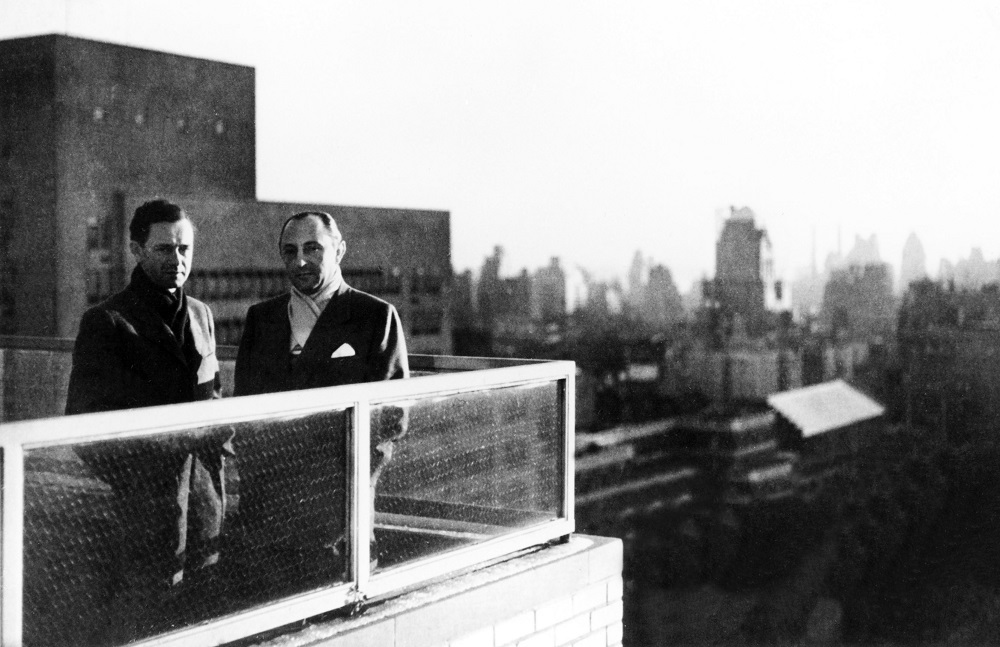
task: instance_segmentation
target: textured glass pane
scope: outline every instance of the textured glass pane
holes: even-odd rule
[[[375,520],[379,568],[385,568],[452,548],[477,543],[518,529],[558,518],[562,514],[563,486],[563,445],[562,390],[559,383],[504,388],[417,401],[405,408],[405,434],[392,443],[391,438],[398,433],[402,409],[392,404],[372,408],[373,469],[386,454],[392,453],[378,481]]]
[[[346,518],[347,412],[337,411],[211,427],[138,439],[32,450],[26,454],[25,567],[25,645],[118,645],[346,579],[342,537]]]

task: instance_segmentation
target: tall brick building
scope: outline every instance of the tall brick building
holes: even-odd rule
[[[136,205],[153,197],[165,197],[183,205],[199,228],[190,291],[209,302],[216,313],[221,343],[237,342],[247,305],[285,289],[276,242],[278,227],[287,215],[306,208],[331,211],[349,243],[343,271],[352,285],[376,293],[398,307],[414,351],[450,353],[450,327],[445,303],[451,275],[449,212],[293,203],[264,203],[256,200],[254,68],[57,35],[0,41],[0,334],[73,337],[83,310],[124,286],[133,263],[128,252],[127,224]]]
[[[728,322],[727,327],[732,327],[737,319],[750,336],[762,334],[766,323],[765,290],[773,281],[773,272],[770,242],[765,231],[756,227],[753,211],[747,208],[738,209],[732,206],[730,216],[726,221],[717,242],[716,255],[716,275],[708,291],[720,315]]]

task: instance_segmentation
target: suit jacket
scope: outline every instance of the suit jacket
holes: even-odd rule
[[[247,395],[405,378],[409,373],[404,335],[398,313],[392,305],[376,297],[354,289],[342,282],[321,314],[299,356],[293,362],[290,353],[291,328],[288,316],[289,293],[252,306],[248,311],[236,362],[234,395]],[[346,344],[354,352],[351,356],[331,357],[335,352]]]
[[[290,294],[285,294],[252,306],[248,311],[236,361],[234,395],[238,396],[405,378],[409,376],[408,359],[401,321],[394,306],[374,296],[354,289],[342,281],[318,319],[299,356],[293,360],[290,351],[291,329],[288,313]],[[395,441],[405,434],[408,420],[406,412],[396,407],[381,407],[371,430],[371,464],[372,482],[377,481],[382,469],[391,457]],[[249,464],[257,452],[249,447],[241,451]],[[353,355],[332,357],[342,347],[352,349]],[[329,443],[325,437],[315,443]],[[323,453],[314,447],[316,455]]]
[[[188,325],[195,352],[186,352],[164,320],[130,283],[127,288],[84,313],[74,347],[66,410],[67,415],[189,402],[220,397],[219,367],[215,352],[214,325],[211,312],[203,302],[187,297]],[[199,432],[162,438],[135,439],[126,442],[112,441],[80,446],[77,451],[101,479],[118,489],[131,488],[154,466],[169,471],[169,465],[181,461],[189,452],[197,452],[221,470],[220,455],[232,453],[231,431],[219,430],[209,435]]]
[[[205,304],[192,298],[187,297],[190,332],[198,355],[187,358],[180,344],[161,317],[129,287],[86,312],[82,318],[74,349],[66,409],[67,414],[85,413],[197,401],[220,397],[219,365],[215,353],[214,324],[210,310]]]

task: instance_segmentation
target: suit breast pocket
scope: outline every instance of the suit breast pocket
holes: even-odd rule
[[[323,370],[330,385],[347,384],[361,382],[365,381],[366,369],[364,362],[356,356],[349,357],[329,358],[325,360]]]

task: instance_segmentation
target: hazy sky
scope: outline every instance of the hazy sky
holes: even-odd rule
[[[787,276],[810,261],[814,231],[819,261],[842,240],[845,253],[857,235],[877,234],[883,259],[898,265],[904,240],[915,231],[925,245],[932,274],[942,256],[955,260],[979,245],[989,260],[1000,255],[1000,9],[996,2],[701,1],[595,2],[436,1],[380,2],[210,0],[0,0],[0,38],[55,32],[248,65],[256,67],[258,198],[450,210],[454,266],[477,270],[496,243],[505,246],[508,273],[547,264],[549,257],[624,276],[636,249],[671,268],[681,289],[712,269],[719,211],[748,205],[771,234],[777,270]]]

